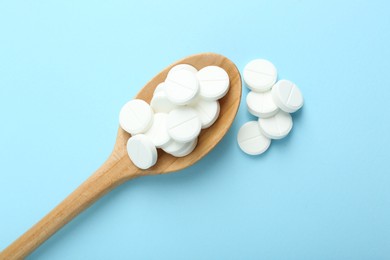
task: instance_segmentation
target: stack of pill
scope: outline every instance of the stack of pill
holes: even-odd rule
[[[226,71],[217,66],[207,66],[198,71],[193,66],[186,64],[180,64],[173,67],[167,75],[165,81],[156,86],[153,96],[149,104],[142,100],[136,99],[130,101],[124,105],[120,112],[119,120],[121,128],[132,135],[127,144],[128,155],[132,161],[138,168],[147,169],[153,166],[157,161],[158,154],[156,148],[160,148],[166,152],[176,157],[184,157],[191,153],[195,148],[197,144],[197,140],[201,130],[209,127],[217,120],[220,110],[220,106],[218,100],[225,96],[229,89],[229,77]]]
[[[269,147],[272,139],[281,139],[288,135],[292,128],[293,124],[292,118],[290,114],[295,112],[301,108],[303,104],[303,97],[298,87],[290,81],[286,80],[281,80],[277,81],[277,71],[274,65],[269,61],[262,59],[257,59],[250,62],[245,66],[243,74],[244,80],[247,86],[251,90],[248,94],[246,100],[247,108],[251,114],[259,118],[257,121],[251,121],[244,124],[239,130],[237,139],[240,149],[248,154],[253,155],[263,154]]]

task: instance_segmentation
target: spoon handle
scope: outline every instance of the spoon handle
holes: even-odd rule
[[[57,231],[84,210],[94,203],[98,199],[117,186],[130,179],[137,177],[138,170],[130,161],[126,156],[118,159],[110,159],[99,169],[64,200],[42,219],[0,253],[0,260],[7,259],[23,259],[49,238]]]

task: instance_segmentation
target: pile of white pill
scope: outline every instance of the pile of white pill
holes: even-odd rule
[[[246,100],[247,107],[250,113],[259,118],[257,121],[251,121],[244,124],[239,130],[237,139],[240,149],[248,154],[253,155],[263,154],[269,147],[272,139],[281,139],[287,136],[292,129],[293,123],[290,113],[294,113],[302,107],[303,103],[303,97],[298,87],[290,81],[286,80],[281,80],[277,81],[277,71],[274,65],[269,61],[262,59],[257,59],[250,62],[245,66],[243,74],[244,80],[247,86],[251,90],[248,94]]]
[[[149,105],[144,100],[136,99],[130,101],[124,105],[120,112],[119,120],[121,128],[132,135],[127,143],[127,149],[129,157],[138,168],[147,169],[153,166],[157,161],[158,154],[156,148],[160,148],[166,152],[176,157],[184,157],[191,153],[195,148],[197,144],[197,140],[201,130],[210,127],[217,119],[220,112],[220,105],[218,100],[225,96],[229,89],[229,76],[225,70],[217,66],[207,66],[198,71],[195,67],[187,64],[180,64],[173,67],[167,75],[165,81],[156,86],[153,96]]]

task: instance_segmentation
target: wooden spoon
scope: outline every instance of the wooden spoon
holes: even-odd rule
[[[134,166],[127,155],[126,144],[130,136],[120,128],[119,129],[115,145],[112,153],[106,162],[90,177],[63,201],[41,220],[4,250],[0,255],[0,259],[22,259],[28,255],[50,237],[58,230],[97,200],[109,191],[128,180],[141,176],[149,175],[164,174],[181,170],[192,165],[201,159],[216,146],[226,133],[231,125],[236,115],[240,103],[241,95],[241,80],[239,72],[234,63],[225,57],[221,55],[213,53],[202,53],[193,55],[178,61],[166,68],[145,85],[142,89],[136,96],[136,98],[145,100],[149,103],[153,95],[154,90],[157,85],[165,80],[168,72],[172,66],[183,63],[192,65],[199,70],[205,66],[214,65],[222,67],[228,74],[230,79],[230,89],[228,93],[224,98],[220,100],[220,115],[214,125],[209,128],[202,131],[199,137],[198,144],[195,150],[189,155],[185,157],[179,158],[174,157],[164,152],[159,149],[158,160],[155,166],[147,170],[141,170]]]

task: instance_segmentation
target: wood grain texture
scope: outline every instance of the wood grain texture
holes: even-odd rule
[[[106,162],[90,177],[63,201],[41,220],[4,250],[0,254],[0,259],[23,259],[67,223],[105,194],[114,188],[126,181],[141,176],[148,175],[163,174],[181,170],[192,165],[201,159],[219,143],[230,127],[237,113],[241,97],[241,78],[238,70],[232,61],[221,55],[213,53],[201,53],[182,59],[167,67],[146,84],[136,96],[136,98],[143,99],[149,103],[153,95],[154,90],[158,84],[164,81],[170,68],[175,65],[184,63],[192,65],[199,70],[205,66],[214,65],[222,67],[228,73],[230,80],[230,89],[228,93],[224,98],[220,100],[221,111],[219,117],[212,127],[201,131],[196,149],[188,156],[180,158],[173,157],[159,149],[158,154],[159,158],[157,164],[148,170],[140,170],[132,164],[127,154],[126,145],[130,135],[119,128],[115,145],[112,153]]]

